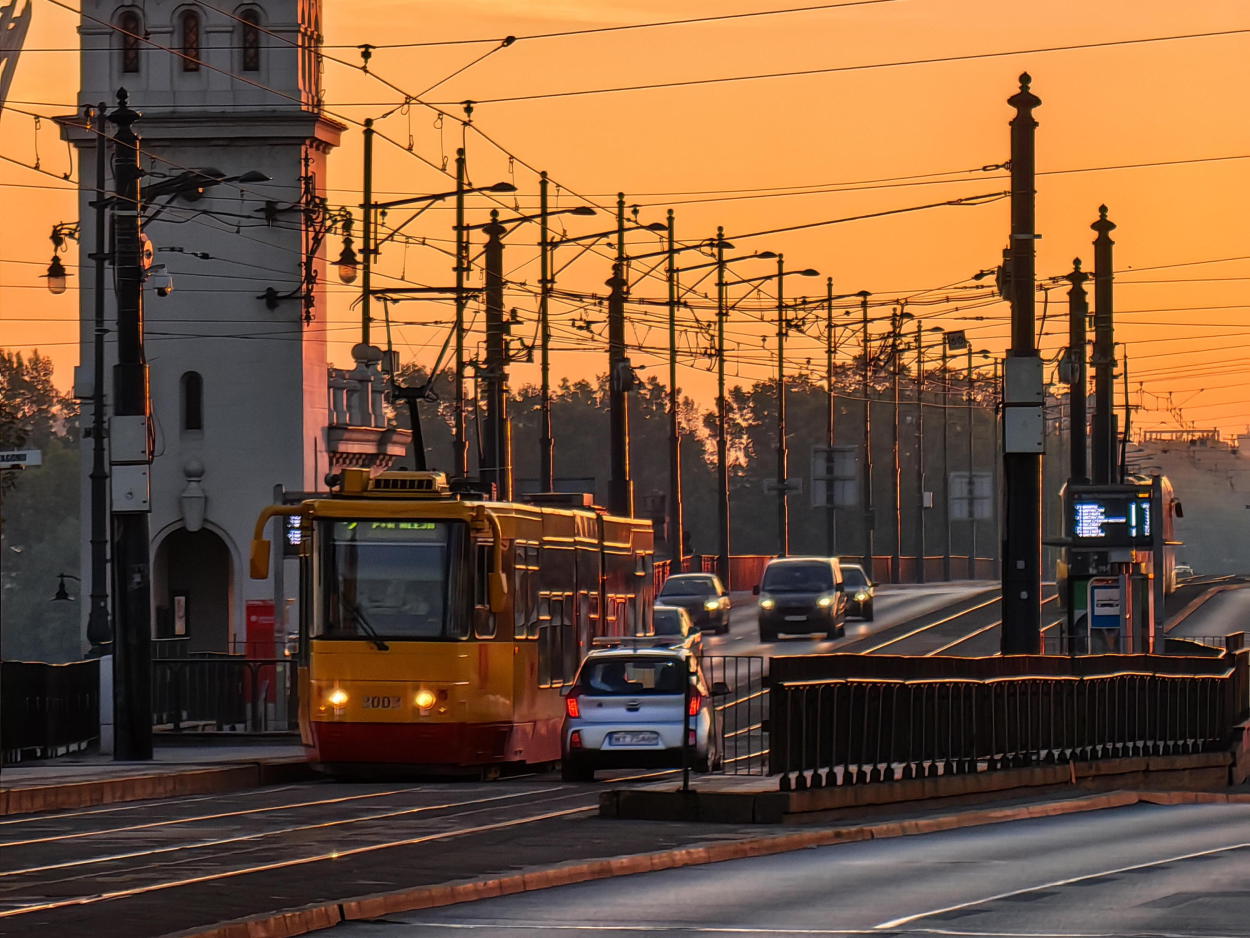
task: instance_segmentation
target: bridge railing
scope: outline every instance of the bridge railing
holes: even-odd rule
[[[88,748],[99,738],[100,678],[99,661],[94,659],[63,664],[9,661],[0,664],[0,762],[11,764],[27,759],[49,758]]]
[[[767,728],[768,710],[768,690],[765,677],[765,659],[760,656],[706,655],[702,655],[702,668],[709,683],[724,682],[729,688],[729,695],[715,700],[720,746],[721,764],[716,771],[731,775],[767,775],[769,748]]]
[[[1217,657],[1104,655],[1076,658],[1025,656],[973,659],[944,659],[840,655],[775,658],[770,663],[770,774],[779,774],[782,791],[991,771],[998,769],[1134,756],[1182,754],[1225,748],[1234,724],[1246,717],[1249,652],[1229,652]]]
[[[287,658],[257,659],[238,656],[219,656],[196,658],[171,658],[154,660],[152,675],[153,725],[160,731],[175,733],[202,732],[237,733],[289,732],[298,727],[298,687],[295,661]]]

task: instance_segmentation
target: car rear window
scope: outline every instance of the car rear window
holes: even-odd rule
[[[704,579],[668,579],[661,590],[660,596],[671,596],[678,595],[689,596],[712,595],[716,592],[711,581]]]
[[[863,571],[854,567],[843,567],[843,576],[845,584],[849,588],[855,588],[862,587],[867,585],[867,577]]]
[[[766,568],[762,585],[764,590],[785,591],[825,591],[834,589],[832,569],[828,564],[816,562],[807,563],[799,562],[790,562],[781,564],[773,564]]]
[[[615,658],[586,662],[578,685],[586,693],[594,696],[682,694],[683,689],[682,679],[683,661],[673,658],[648,657],[628,658]]]
[[[653,614],[654,631],[656,635],[681,635],[681,622],[680,613],[675,610],[654,609]]]

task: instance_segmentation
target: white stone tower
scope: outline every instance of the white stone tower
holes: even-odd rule
[[[320,114],[320,0],[261,0],[205,6],[181,0],[83,0],[81,106],[104,102],[112,109],[121,86],[138,112],[146,189],[189,169],[217,169],[229,179],[261,172],[268,182],[235,181],[147,202],[144,230],[173,281],[173,291],[159,297],[151,276],[144,294],[146,346],[152,400],[151,551],[155,640],[171,640],[177,652],[243,650],[246,601],[275,599],[274,585],[248,580],[247,553],[255,518],[279,484],[289,491],[312,491],[326,471],[327,378],[324,240],[325,219],[307,211],[323,193],[326,158],[344,127]],[[96,135],[66,124],[66,134],[81,150],[81,360],[75,386],[89,426],[94,303],[90,272]],[[91,440],[83,441],[83,593],[89,587],[89,473]],[[114,320],[111,274],[104,302],[111,336]]]

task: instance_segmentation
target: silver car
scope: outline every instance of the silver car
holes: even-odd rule
[[[681,767],[687,700],[685,682],[689,681],[689,736],[686,740],[691,766],[702,773],[720,766],[718,723],[713,698],[729,694],[729,688],[721,682],[709,687],[696,656],[685,647],[628,647],[592,650],[583,661],[575,681],[565,692],[566,713],[562,735],[562,774],[565,781],[590,781],[600,768]]]

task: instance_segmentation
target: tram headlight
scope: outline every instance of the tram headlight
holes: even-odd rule
[[[348,702],[349,696],[345,691],[339,688],[334,688],[327,696],[327,702],[332,706],[336,708],[342,708]]]
[[[431,691],[427,689],[420,689],[415,696],[415,703],[418,708],[422,710],[427,710],[433,707],[436,702],[436,695]]]

